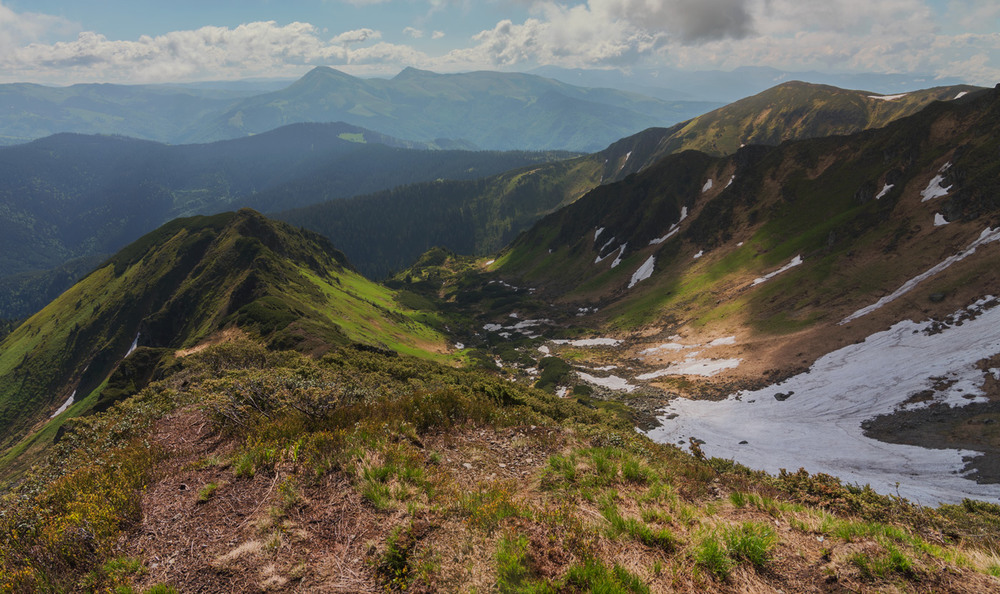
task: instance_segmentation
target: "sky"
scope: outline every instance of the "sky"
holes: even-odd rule
[[[407,66],[447,73],[478,70],[524,71],[546,65],[574,68],[641,70],[730,70],[743,66],[768,66],[788,71],[900,73],[959,78],[969,83],[990,86],[1000,82],[1000,0],[257,0],[180,0],[149,2],[138,0],[0,0],[0,81],[61,85],[85,82],[156,83],[296,77],[319,65],[330,66],[358,76],[392,76]]]

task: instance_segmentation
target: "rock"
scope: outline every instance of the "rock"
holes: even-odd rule
[[[748,441],[747,440],[743,440],[739,442],[739,445],[747,445],[748,443]]]
[[[942,302],[945,298],[945,294],[940,292],[936,292],[929,295],[929,300],[933,303],[938,303]]]
[[[463,467],[470,470],[472,469],[472,465],[469,463],[467,462],[462,464]]]
[[[774,398],[779,401],[784,401],[791,397],[794,393],[794,391],[790,391],[787,393],[783,393],[779,392],[774,395]]]

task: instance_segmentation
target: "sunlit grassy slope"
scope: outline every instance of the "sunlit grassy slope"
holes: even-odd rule
[[[431,358],[445,358],[447,350],[442,336],[428,324],[435,320],[398,305],[391,290],[375,285],[354,271],[339,252],[321,237],[268,220],[251,210],[174,221],[133,243],[11,333],[0,345],[0,444],[8,446],[38,421],[44,420],[75,391],[79,402],[104,382],[126,355],[137,336],[139,346],[170,349],[189,348],[224,328],[235,326],[276,346],[318,352],[335,345],[355,342]]]

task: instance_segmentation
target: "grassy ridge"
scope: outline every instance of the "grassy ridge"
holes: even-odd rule
[[[396,303],[393,293],[366,280],[347,266],[346,259],[322,238],[272,222],[251,211],[174,221],[129,246],[10,334],[0,346],[0,434],[7,447],[76,391],[81,401],[104,382],[126,354],[137,335],[141,345],[171,349],[190,348],[224,327],[237,326],[278,346],[321,351],[331,345],[359,342],[429,357],[446,358],[443,336],[423,323],[429,320]]]

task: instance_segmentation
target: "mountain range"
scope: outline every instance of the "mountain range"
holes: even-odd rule
[[[462,254],[485,254],[501,249],[541,217],[571,203],[599,185],[621,180],[645,169],[670,154],[694,149],[715,156],[730,155],[746,144],[776,145],[787,140],[820,137],[881,127],[894,120],[912,114],[935,101],[949,101],[978,89],[965,85],[935,88],[889,97],[866,92],[790,81],[669,128],[651,128],[618,141],[601,151],[569,160],[529,166],[478,180],[433,182],[401,187],[345,201],[333,201],[275,214],[277,218],[317,231],[332,239],[366,275],[382,279],[414,261],[423,251],[438,245]]]
[[[60,279],[75,280],[65,263],[85,257],[92,266],[94,257],[104,257],[174,217],[216,213],[246,206],[266,211],[390,188],[396,185],[441,178],[460,179],[476,178],[527,164],[567,157],[565,153],[497,152],[444,150],[439,146],[404,141],[345,124],[294,124],[252,137],[207,144],[174,146],[123,137],[62,134],[20,145],[0,149],[0,278],[0,285],[8,289],[0,294],[0,317],[17,317],[31,313],[43,305],[27,288],[34,286],[44,289]],[[313,185],[307,192],[300,189],[305,183]]]
[[[571,592],[884,590],[991,591],[998,587],[1000,410],[997,274],[1000,89],[951,88],[889,97],[790,83],[702,119],[625,138],[598,154],[524,166],[484,180],[436,181],[333,204],[348,204],[384,224],[370,247],[436,219],[445,226],[401,236],[414,250],[454,232],[476,257],[434,247],[382,285],[364,278],[339,248],[350,227],[322,235],[248,210],[176,219],[131,243],[0,340],[0,475],[6,480],[0,524],[0,587],[14,591],[447,591],[472,590]],[[270,191],[250,196],[271,205]]]
[[[173,144],[205,143],[263,133],[285,125],[307,122],[342,122],[422,143],[458,142],[490,150],[597,150],[619,138],[651,126],[670,125],[721,105],[711,101],[667,101],[609,89],[583,88],[528,74],[481,72],[445,75],[410,68],[391,79],[361,79],[327,67],[317,67],[283,89],[257,94],[256,87],[232,88],[84,85],[58,88],[21,84],[0,85],[0,138],[11,144],[59,133],[114,134]]]

